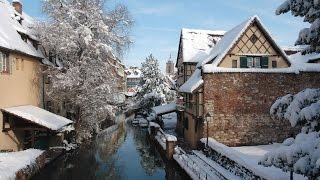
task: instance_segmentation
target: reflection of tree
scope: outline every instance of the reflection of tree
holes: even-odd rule
[[[160,156],[153,145],[151,144],[150,143],[146,135],[147,130],[137,127],[131,128],[134,132],[134,139],[137,149],[140,154],[141,158],[140,163],[141,165],[144,169],[146,173],[147,174],[151,176],[155,173],[157,169],[162,169],[164,168],[164,164]]]
[[[105,160],[109,158],[111,154],[113,154],[118,149],[120,145],[124,142],[126,135],[125,125],[124,124],[120,124],[117,130],[114,131],[108,134],[101,136],[96,139],[96,143],[97,149],[98,158],[100,158],[100,160]]]

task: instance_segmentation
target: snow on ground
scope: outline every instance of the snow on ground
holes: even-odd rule
[[[257,175],[262,177],[266,179],[290,179],[290,173],[283,172],[281,169],[273,167],[266,167],[258,165],[259,160],[263,158],[264,155],[268,152],[277,149],[284,145],[278,144],[263,145],[255,146],[232,147],[229,147],[222,144],[211,138],[209,138],[209,146],[213,149],[232,160],[250,170]],[[306,179],[306,178],[300,175],[294,174],[294,178],[295,180]],[[206,138],[201,139],[202,143],[206,143]]]
[[[176,128],[177,118],[177,113],[173,112],[175,113],[171,113],[163,115],[162,118],[164,124],[163,127],[165,129],[174,129]]]
[[[43,152],[43,151],[35,149],[28,149],[28,150],[17,152],[4,153],[0,153],[0,180],[4,180],[15,179],[15,175],[19,170],[24,168],[31,164],[35,163],[36,158],[40,156]]]

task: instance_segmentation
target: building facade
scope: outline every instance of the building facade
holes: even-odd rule
[[[273,142],[280,142],[296,133],[297,129],[292,128],[287,121],[274,120],[270,118],[269,111],[271,106],[276,99],[289,93],[294,94],[306,88],[312,87],[316,88],[320,87],[318,71],[320,67],[317,68],[313,65],[306,63],[300,66],[285,54],[265,28],[261,21],[256,15],[247,20],[226,33],[222,39],[217,43],[208,56],[198,63],[194,72],[187,82],[180,87],[179,91],[185,93],[185,105],[183,110],[184,116],[179,120],[183,122],[181,126],[184,136],[191,145],[195,147],[200,138],[208,136],[213,138],[220,142],[230,146],[248,145],[267,144]],[[304,67],[300,69],[297,67]]]
[[[32,29],[28,28],[34,20],[22,11],[22,4],[18,1],[14,1],[12,6],[7,0],[0,0],[0,10],[1,14],[0,29],[0,111],[0,122],[2,131],[0,133],[0,151],[13,151],[22,150],[28,148],[45,147],[42,145],[55,141],[49,138],[49,134],[53,133],[48,125],[48,119],[43,118],[37,122],[30,116],[25,115],[40,115],[37,113],[48,115],[53,117],[52,121],[59,120],[59,117],[37,107],[44,107],[44,82],[42,76],[42,70],[43,66],[42,61],[44,57],[40,50],[38,41],[32,33]],[[60,120],[66,120],[66,125],[72,121],[62,118]],[[42,125],[40,121],[44,123]]]
[[[213,48],[216,44],[223,36],[225,32],[223,31],[198,30],[194,29],[187,29],[183,28],[181,32],[177,60],[175,65],[177,69],[176,78],[176,87],[178,88],[186,82],[191,76],[196,69],[196,66],[198,62],[208,55]],[[189,95],[183,92],[179,92],[177,103],[177,115],[178,119],[177,124],[177,129],[176,129],[179,134],[184,135],[187,130],[183,127],[187,126],[185,121],[185,117],[188,112],[184,111],[180,111],[186,106],[191,106],[185,103]]]

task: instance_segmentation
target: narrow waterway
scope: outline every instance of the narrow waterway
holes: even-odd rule
[[[96,140],[90,143],[82,145],[78,150],[59,159],[54,162],[41,171],[33,180],[71,180],[112,179],[131,179],[135,180],[152,179],[179,179],[188,179],[185,173],[181,171],[179,167],[173,162],[165,162],[157,151],[149,141],[146,135],[146,129],[135,127],[129,124],[125,124],[123,128],[119,128],[119,130],[109,133],[102,134],[96,138]]]

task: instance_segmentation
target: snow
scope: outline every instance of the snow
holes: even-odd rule
[[[131,67],[125,70],[125,71],[127,75],[127,78],[142,78],[142,73],[140,69],[136,67]]]
[[[59,130],[63,127],[72,123],[72,121],[68,119],[61,116],[59,116],[43,109],[30,105],[25,105],[27,106],[22,106],[6,108],[2,108],[2,111],[18,116],[29,121],[31,121],[37,124],[48,128],[55,131]]]
[[[175,149],[175,153],[173,157],[178,164],[183,168],[192,179],[226,179],[240,179],[242,178],[238,177],[222,167],[220,165],[213,161],[209,159],[199,151],[192,151],[192,153],[188,154],[183,151],[180,147],[176,147]]]
[[[165,136],[167,141],[173,142],[171,141],[177,141],[177,137],[169,134],[165,134],[167,135]]]
[[[160,131],[158,131],[156,136],[155,137],[155,138],[161,146],[163,149],[164,150],[166,150],[166,138],[163,132],[162,134]]]
[[[202,61],[200,61],[197,65],[197,67],[201,67],[209,62],[213,60],[213,63],[206,66],[207,71],[203,71],[205,72],[209,71],[215,71],[210,69],[215,69],[219,64],[228,52],[234,45],[241,36],[250,25],[255,21],[259,23],[266,32],[266,33],[274,43],[279,50],[281,51],[281,55],[282,55],[286,58],[288,58],[282,49],[275,42],[271,35],[267,30],[257,15],[253,16],[249,19],[238,25],[226,33],[224,36],[217,44],[210,53],[208,57]],[[239,69],[241,68],[235,68],[235,70]]]
[[[39,58],[43,58],[43,55],[38,52],[33,46],[22,40],[20,35],[18,31],[28,35],[29,37],[34,39],[35,37],[31,35],[31,30],[26,26],[29,26],[33,19],[23,12],[22,19],[24,19],[22,25],[14,18],[11,18],[16,16],[17,15],[22,16],[17,13],[7,0],[0,0],[0,10],[1,14],[0,19],[0,47],[8,49]]]
[[[182,44],[183,62],[197,62],[207,56],[215,45],[221,38],[224,35],[225,31],[221,31],[201,30],[189,29],[183,28],[181,34],[182,32]]]
[[[174,129],[176,128],[177,120],[177,113],[174,112],[172,113],[162,115],[162,119],[164,124],[163,123],[163,128],[167,130],[170,129]]]
[[[203,80],[201,75],[201,71],[200,69],[196,69],[195,71],[189,79],[179,88],[179,92],[189,93],[193,93],[194,89],[195,90],[203,84]]]
[[[156,106],[151,109],[155,112],[156,116],[157,115],[166,113],[175,111],[176,109],[176,103],[171,103],[164,105],[160,106]]]
[[[315,60],[320,58],[320,54],[318,53],[314,53],[302,55],[300,51],[299,53],[294,54],[290,56],[289,57],[293,67],[302,72],[320,72],[320,63],[309,63],[310,61]]]
[[[142,127],[148,127],[148,120],[144,119],[145,118],[140,118],[139,121],[139,126]]]
[[[232,147],[226,146],[222,144],[211,138],[209,138],[209,145],[211,148],[239,164],[250,170],[257,175],[262,177],[266,179],[289,179],[291,174],[282,171],[281,169],[273,167],[269,167],[259,166],[258,163],[266,153],[284,147],[280,144],[261,145],[255,146]],[[306,179],[300,175],[294,174],[294,179]],[[200,142],[206,143],[206,138],[202,138]]]
[[[156,123],[152,122],[150,122],[149,125],[151,127],[160,128],[160,125]]]
[[[231,68],[219,67],[215,67],[211,64],[207,64],[202,67],[203,71],[203,73],[220,73],[231,72],[250,73],[292,73],[299,74],[299,70],[296,68],[291,67],[287,68],[275,68],[271,69],[255,68]]]
[[[19,170],[24,168],[30,165],[35,163],[37,157],[39,157],[43,152],[43,151],[35,149],[28,149],[28,150],[17,152],[4,153],[0,153],[0,180],[6,180],[15,179],[16,174]]]

